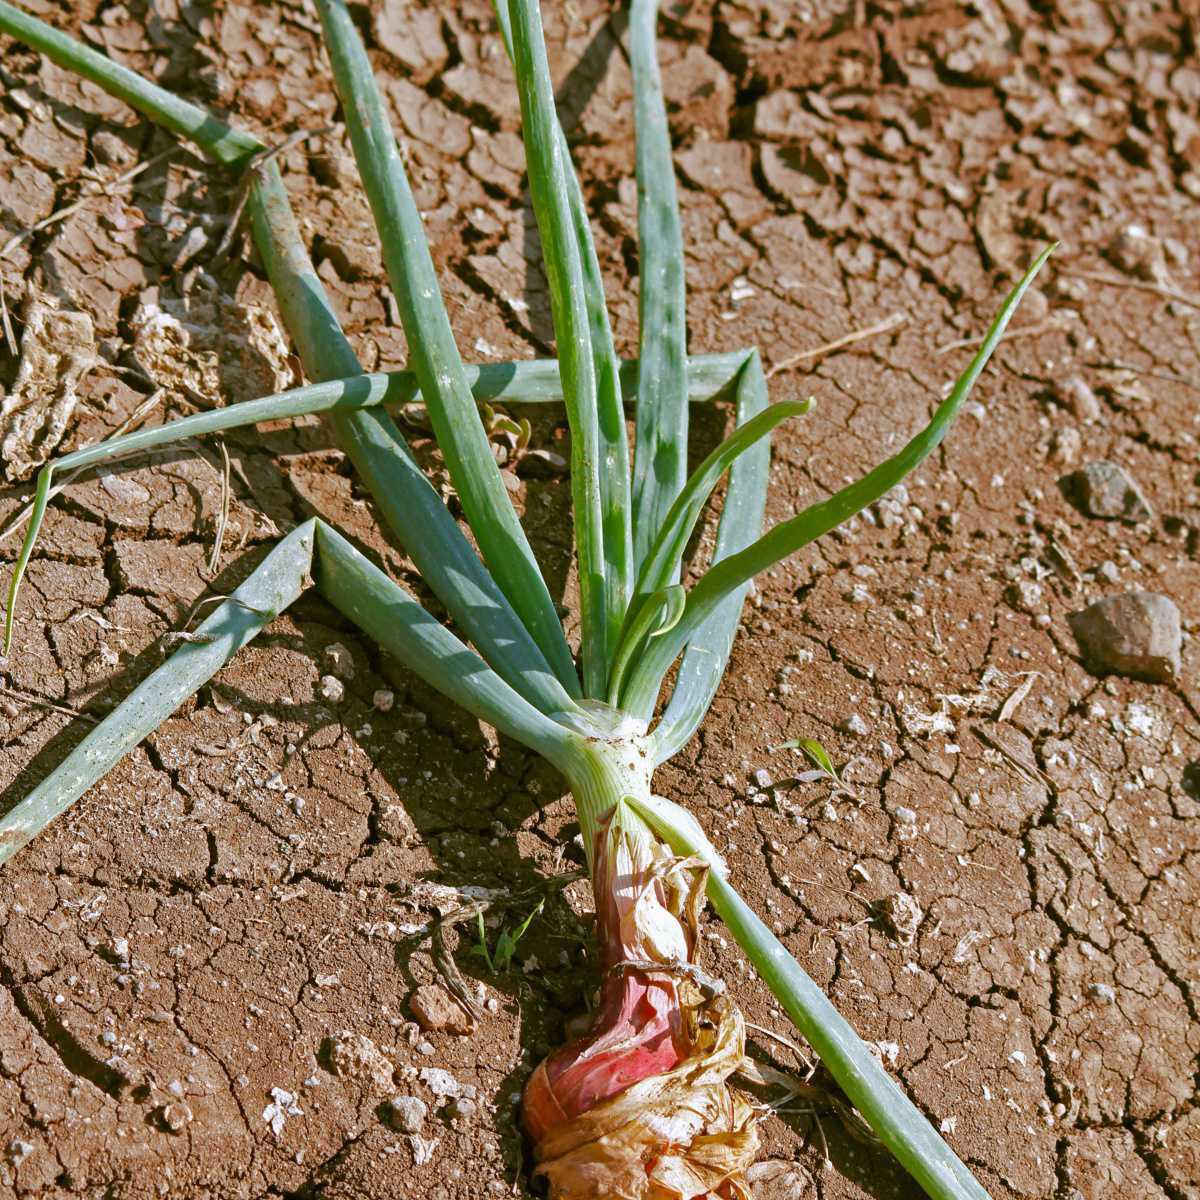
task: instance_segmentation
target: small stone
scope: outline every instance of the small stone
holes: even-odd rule
[[[905,824],[915,824],[917,820],[917,814],[915,810],[906,806],[897,806],[895,810],[896,819]]]
[[[445,1099],[457,1098],[467,1092],[463,1084],[447,1071],[440,1068],[427,1067],[421,1069],[419,1073],[419,1079],[428,1086],[435,1096]]]
[[[474,1117],[478,1107],[476,1101],[463,1097],[454,1100],[447,1107],[447,1115],[452,1119],[459,1119],[468,1120]]]
[[[1110,672],[1157,682],[1172,682],[1178,678],[1181,668],[1181,621],[1178,608],[1167,596],[1143,591],[1135,591],[1105,598],[1067,618],[1088,665],[1098,672]]]
[[[910,946],[914,943],[924,912],[914,897],[909,892],[899,891],[876,902],[872,907],[880,922],[901,946]]]
[[[1082,450],[1082,438],[1078,429],[1073,426],[1067,426],[1057,430],[1052,437],[1050,448],[1050,457],[1053,462],[1066,466],[1072,465],[1078,458]]]
[[[192,1111],[186,1103],[178,1101],[160,1107],[156,1113],[157,1120],[164,1129],[173,1134],[178,1135],[184,1132],[187,1126],[193,1119]]]
[[[869,732],[869,727],[862,717],[857,713],[853,713],[839,723],[838,728],[841,732],[857,737],[866,736]]]
[[[410,999],[410,1007],[414,1017],[425,1031],[444,1031],[463,1036],[474,1031],[474,1022],[442,988],[435,984],[423,984],[417,988]]]
[[[428,1113],[428,1106],[420,1098],[409,1095],[398,1095],[391,1098],[385,1106],[385,1119],[392,1128],[401,1133],[416,1134],[420,1132]]]
[[[389,712],[393,709],[395,701],[395,695],[391,690],[381,689],[374,692],[372,702],[375,709],[380,712],[385,713]]]
[[[1107,248],[1107,255],[1114,265],[1124,272],[1161,285],[1169,284],[1170,279],[1166,265],[1163,243],[1140,225],[1132,224],[1118,232]]]
[[[1058,389],[1058,397],[1061,403],[1078,419],[1085,422],[1094,422],[1099,420],[1103,414],[1100,402],[1091,386],[1082,377],[1075,375],[1065,380]]]
[[[1041,606],[1043,598],[1043,588],[1036,580],[1022,579],[1009,585],[1005,594],[1010,604],[1019,611],[1033,613]]]
[[[1120,573],[1118,568],[1115,563],[1110,560],[1104,560],[1096,570],[1097,576],[1109,583],[1118,583],[1120,580]]]
[[[344,685],[339,679],[332,675],[321,676],[319,687],[319,692],[324,699],[336,703],[342,700],[345,690]]]
[[[6,1151],[6,1157],[14,1166],[18,1166],[35,1149],[31,1143],[18,1138],[9,1142]]]
[[[325,648],[324,657],[330,672],[342,680],[350,680],[354,678],[355,670],[353,659],[351,653],[343,643],[333,643]]]
[[[771,775],[764,768],[759,768],[754,771],[752,778],[757,787],[761,789],[766,789],[771,787],[773,783]]]
[[[1101,460],[1087,464],[1071,478],[1082,509],[1087,515],[1107,519],[1120,519],[1133,522],[1149,520],[1154,514],[1137,484],[1119,464]]]
[[[1114,1003],[1116,998],[1114,989],[1110,985],[1103,983],[1092,983],[1089,988],[1089,993],[1093,998],[1105,1003]]]

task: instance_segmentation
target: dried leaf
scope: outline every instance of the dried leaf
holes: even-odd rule
[[[92,318],[82,312],[64,311],[51,299],[33,293],[25,307],[20,362],[11,393],[0,397],[0,460],[9,479],[18,480],[47,461],[60,442],[77,402],[77,389],[88,371],[99,362]]]

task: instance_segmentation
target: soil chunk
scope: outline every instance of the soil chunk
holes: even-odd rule
[[[1181,623],[1178,608],[1167,596],[1142,591],[1136,591],[1103,599],[1069,617],[1072,630],[1088,663],[1099,672],[1107,671],[1157,682],[1171,682],[1178,678],[1181,667]]]
[[[414,1017],[425,1031],[442,1031],[459,1035],[469,1034],[474,1028],[473,1023],[452,998],[440,987],[435,984],[424,984],[417,988],[410,1000],[410,1006]]]

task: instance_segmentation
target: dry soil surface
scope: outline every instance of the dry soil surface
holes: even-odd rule
[[[816,412],[777,436],[770,521],[855,477],[917,429],[965,361],[1014,273],[1051,237],[1064,243],[947,443],[903,490],[761,580],[705,730],[657,778],[713,831],[747,894],[998,1199],[1200,1198],[1200,737],[1198,729],[1200,289],[1200,85],[1193,0],[982,0],[974,5],[857,0],[700,0],[667,6],[663,55],[682,194],[693,350],[759,345],[769,364],[904,313],[892,330],[774,376],[773,397],[816,396]],[[442,703],[315,598],[299,603],[47,833],[0,871],[0,1193],[22,1197],[397,1197],[426,1200],[527,1194],[528,1178],[513,1113],[523,1079],[594,992],[587,897],[569,801],[552,769]],[[6,41],[0,71],[0,219],[5,237],[80,204],[6,252],[2,270],[17,343],[55,325],[35,299],[88,315],[99,359],[60,414],[66,449],[109,434],[160,384],[152,422],[298,381],[258,266],[241,238],[218,260],[238,181],[206,166],[114,101]],[[0,806],[15,804],[86,728],[160,659],[162,640],[205,595],[230,591],[282,532],[315,511],[338,523],[402,579],[414,577],[316,419],[227,436],[233,498],[220,564],[208,567],[222,495],[219,447],[190,447],[70,485],[52,507],[0,685]],[[518,105],[487,3],[359,6],[414,179],[461,348],[476,361],[550,354],[547,304],[523,182]],[[277,141],[310,130],[280,161],[316,260],[368,368],[399,366],[406,354],[308,3],[37,3],[28,5],[107,52]],[[636,344],[636,236],[629,67],[615,4],[545,5],[563,110],[593,216],[622,350]],[[1083,667],[1066,618],[1094,599],[1137,588],[1171,595],[1184,614],[1183,681],[1175,686],[1096,677]],[[796,1162],[762,1197],[914,1197],[915,1189],[883,1154],[855,1140],[818,1096],[819,1129],[805,1100],[765,1124],[766,1157]],[[437,914],[487,898],[493,925],[519,919],[547,898],[509,973],[489,975],[460,924],[446,942],[486,1008],[473,1034],[417,1027],[410,998],[440,977],[428,932]],[[506,467],[553,586],[569,595],[566,481],[543,454]],[[1061,480],[1096,459],[1123,465],[1153,510],[1137,523],[1084,516]],[[715,922],[708,956],[757,1026],[790,1028]],[[22,507],[45,429],[10,428],[0,519]],[[846,767],[847,791],[789,781],[803,765],[773,744],[817,736]],[[392,1096],[417,1096],[429,1112],[411,1135],[381,1105]],[[71,354],[47,353],[45,394],[70,399]],[[561,414],[532,413],[535,449],[563,450]],[[695,454],[720,437],[727,411],[696,414]],[[418,419],[409,429],[423,461],[444,481]],[[789,1050],[759,1033],[762,1055],[795,1069]],[[0,349],[0,379],[12,390],[18,361]]]

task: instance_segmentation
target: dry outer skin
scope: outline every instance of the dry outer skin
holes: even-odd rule
[[[899,329],[772,379],[773,398],[818,397],[814,414],[777,434],[770,520],[856,476],[919,427],[970,351],[943,347],[980,335],[1011,276],[1049,236],[1065,244],[1015,324],[1042,330],[1004,344],[947,444],[900,492],[761,580],[706,728],[657,779],[658,790],[691,806],[729,856],[736,881],[998,1198],[1197,1200],[1200,745],[1196,682],[1200,531],[1196,412],[1198,309],[1145,288],[1199,295],[1200,121],[1194,8],[1146,0],[913,6],[845,0],[724,0],[687,5],[665,22],[695,350],[761,345],[768,364],[905,311]],[[0,1194],[19,1196],[463,1200],[523,1193],[529,1176],[512,1104],[529,1070],[566,1032],[595,987],[584,883],[552,887],[509,975],[492,978],[465,952],[458,960],[484,1011],[473,1037],[417,1030],[406,998],[436,976],[425,943],[404,940],[467,886],[510,892],[512,924],[535,907],[540,881],[580,863],[569,801],[550,768],[451,709],[316,599],[305,599],[53,828],[0,872]],[[318,510],[411,582],[323,425],[309,421],[231,435],[233,506],[221,576],[206,577],[220,477],[184,450],[72,487],[51,509],[18,624],[18,650],[0,669],[0,803],[15,803],[79,735],[79,722],[11,693],[99,713],[158,660],[158,638],[208,592],[229,592],[282,529]],[[375,49],[464,354],[486,361],[548,352],[549,312],[523,195],[517,103],[485,0],[426,7],[389,2]],[[88,3],[49,16],[202,103],[217,103],[268,138],[334,125],[281,160],[320,270],[368,367],[399,365],[405,352],[308,10],[301,5],[125,6]],[[109,361],[132,363],[133,316],[144,303],[185,300],[189,270],[203,265],[231,304],[272,306],[249,252],[210,261],[236,197],[236,182],[180,154],[18,246],[3,266],[11,313],[38,287],[90,316]],[[77,197],[84,164],[111,179],[171,144],[117,102],[6,43],[0,122],[0,237]],[[636,295],[629,71],[605,4],[546,5],[555,68],[592,212],[622,352],[635,349]],[[1178,686],[1091,677],[1082,667],[1065,617],[1103,595],[1140,588],[1174,598],[1186,632]],[[799,1162],[762,1180],[808,1179],[822,1200],[915,1196],[899,1169],[822,1117],[833,1166],[803,1112],[763,1122],[766,1158]],[[1127,469],[1157,515],[1141,527],[1083,517],[1059,490],[1061,474],[1100,459]],[[393,1089],[430,1107],[420,1134],[392,1129],[375,1081],[331,1072],[320,1047],[345,1029],[370,1040],[395,1068]],[[512,483],[556,594],[569,588],[565,479],[518,473]],[[83,382],[65,448],[103,437],[135,408],[148,384],[99,369]],[[707,924],[705,968],[727,978],[748,1021],[785,1033],[789,1027],[718,924]],[[770,745],[817,736],[845,768],[852,796],[813,783],[763,788],[808,766]],[[924,912],[907,947],[875,914],[902,891]],[[534,447],[563,452],[561,416],[534,413]],[[333,642],[354,658],[341,692],[321,685]],[[724,413],[695,415],[696,454],[721,435]],[[1062,386],[1083,380],[1099,404],[1082,408]],[[423,431],[412,430],[419,457],[444,482]],[[25,488],[0,492],[0,519],[22,505]],[[1001,706],[1033,679],[1007,721]],[[17,364],[0,355],[6,391]]]

